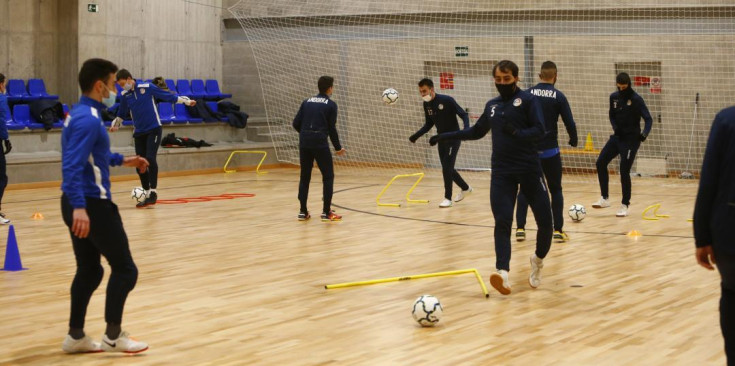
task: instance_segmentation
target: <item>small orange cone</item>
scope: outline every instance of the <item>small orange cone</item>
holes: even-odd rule
[[[39,220],[44,219],[44,217],[40,212],[36,212],[30,217],[33,219]]]
[[[641,237],[642,235],[639,231],[635,230],[633,230],[626,234],[626,235],[630,237]]]

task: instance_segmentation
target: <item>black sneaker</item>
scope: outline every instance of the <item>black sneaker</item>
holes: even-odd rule
[[[150,206],[155,205],[157,201],[157,193],[152,191],[146,198],[144,201],[140,202],[136,205],[136,208],[144,208]]]
[[[301,221],[305,221],[309,219],[310,218],[310,214],[307,212],[299,212],[298,216],[298,220]]]
[[[517,241],[524,241],[526,237],[526,234],[524,228],[517,228],[515,235]]]

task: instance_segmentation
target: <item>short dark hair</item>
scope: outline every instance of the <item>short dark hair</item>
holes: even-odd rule
[[[126,69],[120,69],[117,73],[116,75],[116,79],[117,81],[125,79],[132,78],[132,74]]]
[[[5,81],[5,77],[1,72],[0,74],[0,83],[4,82]]]
[[[624,72],[620,72],[616,77],[616,83],[623,85],[623,84],[626,85],[630,86],[631,80],[629,74],[628,74]]]
[[[546,61],[541,65],[540,76],[541,78],[546,80],[549,79],[553,78],[557,73],[557,67],[555,63],[551,61]]]
[[[430,88],[434,88],[434,84],[432,80],[428,78],[423,78],[418,82],[418,86],[420,87],[422,86],[426,86]]]
[[[78,76],[79,85],[83,93],[86,93],[91,91],[97,81],[101,81],[106,82],[110,78],[110,74],[113,74],[118,71],[118,67],[110,61],[98,58],[92,58],[94,59],[89,59],[84,62]]]
[[[321,76],[318,81],[318,86],[319,92],[323,94],[327,92],[329,88],[333,86],[334,82],[334,78],[330,76]]]
[[[519,73],[519,69],[517,65],[512,61],[508,60],[503,60],[499,62],[493,67],[492,74],[494,78],[496,71],[498,69],[503,72],[506,72],[510,71],[513,76],[517,78]]]

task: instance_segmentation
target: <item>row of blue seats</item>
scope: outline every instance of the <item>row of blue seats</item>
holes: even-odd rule
[[[43,99],[56,100],[60,98],[56,95],[50,95],[47,93],[45,84],[42,79],[28,79],[27,89],[23,80],[19,79],[9,79],[6,86],[9,103],[15,103],[30,102]]]
[[[191,116],[183,104],[158,103],[158,108],[159,116],[162,124],[169,124],[200,123],[204,121],[200,118],[196,118]],[[43,129],[44,125],[38,122],[35,117],[31,115],[29,106],[24,104],[18,104],[13,107],[11,120],[6,121],[7,130],[22,130],[28,128],[32,130]],[[206,102],[210,109],[215,112],[218,112],[218,106],[216,102]],[[59,128],[63,127],[63,120],[59,120],[53,124],[53,128]],[[124,120],[123,125],[128,126],[133,124],[133,120]],[[63,104],[64,113],[68,115],[69,109],[67,105]],[[222,117],[220,121],[227,121],[227,117]],[[109,126],[111,122],[106,120],[105,125]],[[219,121],[210,121],[214,123]]]
[[[217,79],[209,79],[205,81],[201,79],[179,79],[174,83],[174,79],[165,79],[166,84],[171,91],[176,93],[181,96],[185,96],[194,99],[201,99],[213,101],[217,101],[232,97],[232,94],[221,93]],[[118,95],[122,92],[122,88],[117,83]],[[150,82],[150,80],[146,80],[143,82]]]

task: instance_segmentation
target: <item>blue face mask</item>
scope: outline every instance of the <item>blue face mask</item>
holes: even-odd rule
[[[111,107],[115,104],[116,98],[116,92],[108,89],[109,93],[108,97],[103,98],[102,103],[106,105],[109,109]],[[104,87],[107,88],[107,86]]]

